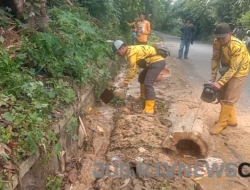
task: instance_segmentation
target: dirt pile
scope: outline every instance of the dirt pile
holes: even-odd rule
[[[150,153],[155,150],[161,149],[161,143],[163,139],[164,139],[168,129],[166,126],[162,125],[160,121],[155,117],[151,117],[146,115],[136,114],[134,115],[128,115],[121,119],[117,121],[115,130],[113,131],[111,139],[111,144],[107,154],[107,158],[108,162],[113,156],[118,156],[125,159],[121,161],[129,162],[133,162],[137,156],[143,156],[144,160],[148,160],[152,159]],[[137,149],[141,147],[151,152],[147,151],[141,153]],[[134,157],[129,158],[132,154]]]
[[[68,177],[65,178],[68,184],[65,189],[72,189],[76,190],[85,189],[101,189],[105,190],[128,189],[159,189],[163,190],[168,189],[190,189],[196,187],[196,183],[191,178],[179,177],[178,166],[175,170],[174,177],[168,177],[165,166],[160,166],[160,176],[156,176],[156,167],[152,164],[157,163],[167,163],[171,170],[175,162],[193,163],[197,160],[193,158],[184,158],[180,152],[176,151],[172,151],[162,148],[162,142],[166,137],[171,126],[176,117],[184,114],[175,104],[178,99],[184,100],[191,96],[191,92],[185,80],[180,79],[179,73],[171,78],[164,78],[161,83],[156,83],[155,86],[157,96],[155,109],[156,113],[153,115],[146,115],[141,113],[144,107],[144,102],[133,98],[138,96],[139,89],[138,84],[135,80],[131,83],[127,92],[127,97],[125,102],[125,106],[118,105],[119,101],[114,103],[113,106],[116,109],[113,118],[105,119],[103,113],[99,113],[99,108],[87,116],[85,125],[87,129],[88,133],[92,134],[84,146],[83,151],[79,156],[81,159],[81,170],[75,166],[68,171]],[[129,165],[129,169],[132,175],[123,178],[118,175],[114,177],[108,177],[107,170],[115,175],[115,164],[118,164],[118,172],[125,168],[120,168],[120,163],[125,163]],[[101,170],[93,165],[97,162],[106,163],[105,172],[104,176],[100,178],[96,178],[92,175],[94,170]],[[152,177],[144,176],[140,179],[138,167],[139,163],[146,163],[150,165],[148,172]],[[170,58],[169,64],[172,68],[172,74],[179,71]],[[76,173],[75,167],[78,172],[78,181],[69,183],[71,174],[73,180]],[[99,134],[96,126],[99,126],[109,133]],[[108,128],[107,121],[109,121],[113,119],[115,123],[114,127]],[[117,77],[117,82],[123,78],[123,73]],[[109,108],[106,105],[102,110]],[[184,111],[188,111],[194,108],[189,108]],[[109,162],[109,167],[106,166]]]
[[[3,46],[8,49],[11,47],[18,46],[19,46],[21,38],[21,36],[15,32],[13,31],[7,31],[3,32],[3,36],[2,34],[4,40],[3,42]]]
[[[141,111],[142,104],[140,104],[140,101],[131,100],[126,103],[127,107],[119,110],[116,114],[116,123],[110,139],[110,145],[106,154],[106,162],[110,164],[110,168],[111,174],[115,174],[115,165],[118,164],[118,175],[113,178],[108,177],[107,174],[102,178],[98,180],[95,188],[98,189],[108,190],[115,189],[136,189],[134,190],[145,189],[187,189],[195,187],[196,183],[192,180],[187,178],[181,178],[176,175],[170,179],[166,174],[166,170],[162,165],[160,168],[160,177],[156,175],[156,167],[152,165],[155,163],[167,163],[171,167],[175,160],[170,159],[167,154],[167,150],[162,149],[161,143],[165,138],[171,124],[169,120],[163,118],[163,114],[158,107],[158,113],[155,115],[150,115],[140,114],[139,110]],[[151,177],[144,176],[140,179],[139,168],[138,164],[142,162],[150,165],[148,172],[151,176]],[[120,177],[120,170],[122,169],[120,163],[125,163],[130,165],[131,176],[124,178]],[[165,116],[168,113],[164,113]]]
[[[106,143],[102,146],[102,142],[108,142],[102,136],[98,135],[93,136],[93,142],[89,141],[90,152],[84,151],[82,157],[82,168],[78,176],[79,181],[74,184],[72,189],[90,189],[115,190],[119,189],[136,190],[144,189],[177,190],[234,189],[246,189],[249,181],[238,178],[228,180],[224,177],[220,178],[215,177],[211,178],[205,177],[196,182],[192,178],[182,177],[178,177],[179,170],[178,165],[172,178],[167,175],[165,167],[160,166],[160,176],[156,177],[156,167],[152,164],[157,163],[167,163],[172,170],[174,163],[183,163],[185,164],[198,162],[197,158],[188,156],[191,154],[181,150],[191,149],[192,150],[197,148],[192,144],[185,143],[180,143],[176,151],[172,151],[162,148],[161,144],[168,133],[172,125],[177,119],[190,112],[196,112],[199,105],[199,97],[196,92],[194,87],[190,86],[187,79],[182,74],[177,64],[175,64],[173,58],[167,59],[168,65],[172,72],[172,77],[164,79],[160,82],[155,84],[156,96],[156,113],[153,115],[147,115],[141,114],[145,102],[134,99],[139,95],[139,85],[136,80],[132,81],[127,92],[127,96],[124,107],[120,108],[116,108],[113,119],[115,123],[110,132],[105,138],[109,138],[110,143],[108,147]],[[220,136],[212,137],[212,149],[209,153],[210,157],[220,158],[225,162],[240,162],[249,157],[247,150],[239,147],[247,142],[247,138],[249,134],[244,134],[238,130],[234,129],[228,129],[226,133]],[[202,121],[208,126],[212,126],[217,117],[213,110],[218,108],[214,105],[203,104],[197,118]],[[97,161],[106,163],[104,176],[100,178],[93,177],[93,170],[98,169],[92,165]],[[115,165],[118,164],[118,174],[125,169],[120,167],[119,163],[127,163],[131,174],[125,178],[118,175],[113,177],[108,176],[107,169],[113,175],[117,174]],[[146,163],[150,165],[148,172],[152,177],[144,176],[140,179],[138,168],[140,162]],[[98,118],[98,116],[93,118],[91,126],[95,127],[97,123],[105,123],[104,117]],[[122,80],[124,73],[118,76],[118,80]],[[107,125],[97,124],[103,127],[105,132]],[[97,139],[100,143],[94,143]],[[109,162],[109,167],[106,166]]]
[[[171,169],[175,160],[169,157],[170,155],[168,151],[162,148],[161,143],[165,138],[171,125],[171,121],[163,117],[168,115],[167,111],[163,112],[162,104],[164,103],[163,100],[158,100],[158,112],[154,115],[146,115],[140,113],[143,106],[143,102],[130,98],[126,103],[125,107],[116,108],[114,115],[112,107],[106,106],[92,110],[86,117],[84,125],[88,134],[89,138],[85,139],[85,143],[81,150],[76,151],[74,156],[66,162],[64,177],[64,185],[63,189],[71,189],[75,190],[90,189],[116,190],[121,188],[130,190],[133,189],[137,190],[144,189],[187,189],[194,188],[196,184],[192,179],[178,177],[178,167],[174,176],[170,178],[167,174],[164,166],[160,166],[160,176],[156,176],[156,167],[152,164],[157,163],[167,163]],[[118,175],[114,177],[108,177],[107,172],[107,168],[108,162],[110,165],[109,170],[114,176],[115,172],[115,164],[118,164],[118,174],[121,169],[120,163],[128,164],[132,175],[125,178]],[[138,166],[142,162],[150,165],[148,172],[152,177],[144,176],[140,178]],[[93,175],[93,171],[100,171],[99,167],[95,166],[97,162],[106,164],[104,176],[97,178]]]

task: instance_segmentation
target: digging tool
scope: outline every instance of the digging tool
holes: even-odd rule
[[[104,90],[100,97],[101,100],[106,104],[107,104],[116,96],[120,97],[121,99],[125,99],[126,97],[126,93],[124,92],[115,92],[115,89],[116,91],[118,87],[113,87],[113,89],[112,90],[107,88]]]
[[[108,89],[107,87],[102,93],[100,97],[101,100],[106,104],[108,104],[115,96],[113,92],[114,92],[116,88],[115,88],[112,90]]]

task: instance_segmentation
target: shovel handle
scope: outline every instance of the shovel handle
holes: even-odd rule
[[[111,86],[112,90],[113,91],[114,91],[120,87],[116,86]]]

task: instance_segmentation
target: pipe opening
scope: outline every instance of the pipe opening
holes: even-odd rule
[[[202,157],[201,153],[201,149],[199,145],[192,140],[188,139],[184,139],[186,140],[181,140],[177,143],[176,148],[179,152],[183,154],[192,156],[197,158],[201,158]]]

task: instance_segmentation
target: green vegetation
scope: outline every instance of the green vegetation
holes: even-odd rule
[[[133,21],[140,11],[144,10],[145,2],[141,0],[133,1],[95,1],[91,2],[82,0],[72,2],[76,6],[72,7],[67,6],[60,0],[47,0],[48,7],[47,12],[50,19],[50,23],[45,29],[46,32],[40,32],[34,29],[29,28],[19,20],[13,18],[11,14],[3,10],[0,11],[1,16],[0,23],[5,31],[10,28],[9,22],[18,24],[16,30],[22,29],[21,45],[12,47],[6,50],[3,43],[6,39],[0,35],[0,74],[1,78],[0,83],[0,122],[0,141],[7,144],[17,143],[13,150],[15,155],[16,160],[21,160],[31,155],[35,155],[40,147],[46,153],[47,159],[52,156],[51,152],[55,151],[58,155],[61,148],[56,135],[52,129],[48,129],[49,124],[55,120],[54,113],[65,108],[68,104],[77,99],[73,86],[76,83],[85,85],[94,84],[97,90],[106,86],[106,83],[110,77],[110,66],[114,67],[114,57],[109,44],[106,40],[122,39],[121,35],[121,31],[130,34],[129,27],[125,26],[124,21]],[[78,136],[72,133],[77,125],[74,117],[72,123],[67,126],[67,132],[71,134],[73,139],[77,140]]]
[[[8,50],[0,46],[0,74],[1,78],[0,83],[0,122],[0,142],[7,143],[14,142],[18,142],[18,146],[14,150],[18,161],[30,155],[35,155],[41,145],[49,157],[54,148],[58,154],[60,147],[56,134],[48,126],[53,120],[53,112],[57,109],[61,110],[71,102],[77,99],[76,95],[73,89],[73,84],[77,83],[85,85],[89,84],[93,84],[97,87],[105,86],[110,76],[109,66],[114,57],[109,44],[105,41],[109,39],[108,27],[102,28],[96,24],[94,19],[90,16],[85,8],[76,7],[72,8],[62,8],[54,8],[47,10],[51,20],[50,25],[46,27],[46,33],[42,33],[32,29],[24,29],[20,47],[12,47]],[[1,10],[1,18],[3,26],[8,29],[7,23],[11,19],[10,14]],[[69,134],[76,125],[75,122],[67,127]],[[77,136],[72,134],[73,138],[77,140]],[[20,26],[22,23],[16,19]],[[114,31],[112,37],[116,36]]]
[[[58,177],[54,176],[48,176],[46,182],[46,189],[49,190],[60,190],[61,188],[62,183],[62,179]]]
[[[40,146],[49,159],[54,151],[59,155],[61,148],[56,134],[47,126],[56,119],[54,114],[78,98],[73,88],[74,84],[80,84],[86,86],[94,84],[99,94],[102,89],[107,86],[107,82],[110,77],[111,69],[116,69],[115,60],[109,44],[107,40],[122,39],[129,43],[131,39],[131,29],[123,21],[133,22],[139,12],[145,10],[145,0],[72,0],[73,7],[67,6],[63,0],[47,0],[47,13],[50,18],[50,24],[44,28],[46,32],[41,32],[29,28],[23,23],[12,16],[9,9],[4,10],[0,9],[0,26],[6,31],[12,27],[9,23],[17,25],[16,30],[21,30],[21,44],[7,49],[4,45],[6,41],[4,34],[0,35],[0,142],[8,144],[13,142],[19,144],[13,149],[15,161],[23,159],[31,155],[35,155]],[[220,22],[228,22],[233,25],[242,21],[244,29],[249,29],[250,2],[246,0],[188,0],[150,0],[150,21],[153,29],[166,31],[175,35],[180,35],[179,29],[186,18],[192,19],[199,39],[210,40],[212,36],[214,25]],[[73,132],[77,124],[77,119],[73,117],[71,123],[67,127],[67,131],[75,141],[79,138]],[[50,176],[46,184],[54,184],[50,189],[58,189],[61,183],[59,179]],[[149,38],[149,44],[161,40],[153,33]],[[0,177],[0,188],[3,188],[5,178]],[[113,103],[117,105],[125,103],[116,98]],[[161,106],[160,109],[167,110],[167,106]],[[137,146],[136,142],[130,146]],[[42,6],[36,2],[37,7]],[[23,16],[28,19],[28,14]],[[28,1],[25,5],[30,6]]]
[[[153,29],[165,31],[174,35],[180,36],[180,28],[186,18],[192,19],[196,30],[196,38],[208,41],[212,39],[215,25],[221,22],[229,22],[234,28],[240,21],[245,29],[250,29],[249,13],[250,1],[248,0],[191,0],[188,1],[184,0],[150,0],[150,21]],[[74,0],[73,3],[77,5],[87,7],[91,15],[105,22],[106,25],[113,25],[117,30],[121,29],[128,35],[131,28],[125,25],[124,21],[132,22],[139,12],[145,10],[145,0],[106,0],[102,1]],[[60,0],[51,0],[48,2],[60,2]],[[127,36],[127,41],[130,40],[131,36]]]
[[[225,1],[217,0],[188,0],[190,1],[182,0],[175,0],[177,1],[170,0],[165,1],[161,1],[165,7],[165,17],[162,23],[162,30],[178,36],[180,33],[180,28],[182,24],[187,18],[192,19],[196,30],[196,38],[208,41],[211,41],[213,38],[213,32],[216,25],[221,22],[226,22],[231,24],[233,29],[237,24],[241,22],[244,29],[250,29],[250,25],[249,16],[250,12],[249,9],[250,5],[250,1],[246,0],[223,0]]]
[[[160,190],[171,190],[171,186],[169,186],[168,180],[165,179],[162,184],[160,188]]]
[[[0,176],[0,190],[7,190],[7,187],[5,186],[5,182],[2,178],[2,176]]]

